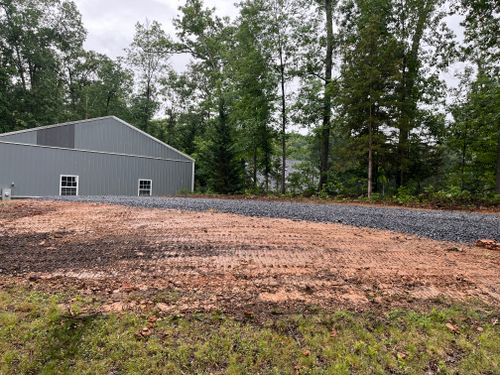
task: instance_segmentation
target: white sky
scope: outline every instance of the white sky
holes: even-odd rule
[[[178,8],[185,3],[185,0],[74,0],[82,15],[84,25],[88,33],[85,48],[106,54],[111,57],[116,57],[124,54],[124,50],[132,40],[136,23],[148,20],[155,20],[162,23],[166,32],[171,35],[176,34],[172,22],[178,13]],[[237,12],[234,4],[236,0],[205,0],[205,5],[209,7],[216,7],[218,16],[236,16]],[[171,58],[171,64],[175,70],[182,71],[189,60],[189,56],[182,55]]]

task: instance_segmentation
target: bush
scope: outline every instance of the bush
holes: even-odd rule
[[[396,194],[393,198],[396,202],[403,205],[408,204],[414,204],[419,202],[418,198],[415,196],[411,188],[407,186],[402,186],[400,187],[399,187]]]

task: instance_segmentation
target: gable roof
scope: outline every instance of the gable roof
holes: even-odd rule
[[[49,125],[27,129],[5,133],[0,134],[0,140],[1,137],[34,132],[41,130],[71,125],[83,124],[105,119],[113,119],[119,123],[131,129],[161,145],[181,155],[189,160],[193,162],[195,161],[192,157],[163,142],[147,133],[141,130],[119,118],[115,116],[105,116],[96,118],[68,122]]]

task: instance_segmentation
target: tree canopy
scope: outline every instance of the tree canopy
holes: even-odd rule
[[[461,0],[455,3],[443,0],[242,0],[237,6],[238,14],[233,18],[225,18],[199,0],[186,0],[173,21],[175,32],[170,36],[161,25],[169,21],[161,19],[136,23],[134,38],[118,59],[83,48],[87,34],[76,4],[68,0],[0,0],[0,132],[7,132],[64,121],[111,115],[120,117],[197,159],[196,189],[220,193],[265,192],[323,194],[333,196],[414,196],[438,191],[471,197],[490,197],[500,193],[500,4],[493,0]],[[169,62],[176,54],[187,54],[191,59],[183,72],[174,71]],[[463,38],[458,37],[448,26],[450,16],[462,19]],[[458,67],[454,85],[442,77],[452,72],[450,66]]]

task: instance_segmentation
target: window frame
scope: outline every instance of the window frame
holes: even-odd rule
[[[59,177],[59,196],[63,196],[62,193],[63,186],[62,185],[62,178],[65,177],[74,177],[76,182],[76,192],[75,196],[78,196],[79,194],[79,175],[61,174]],[[66,186],[63,188],[72,188],[74,187],[70,187]],[[63,195],[66,196],[72,196],[70,195]]]
[[[138,185],[137,196],[139,197],[143,196],[147,196],[151,197],[152,196],[153,188],[152,189],[153,185],[152,179],[147,179],[142,178],[138,179]],[[143,190],[147,190],[145,189],[141,189],[140,185],[141,183],[141,181],[145,181],[149,182],[150,185],[149,190],[149,195],[140,195],[140,191]]]

